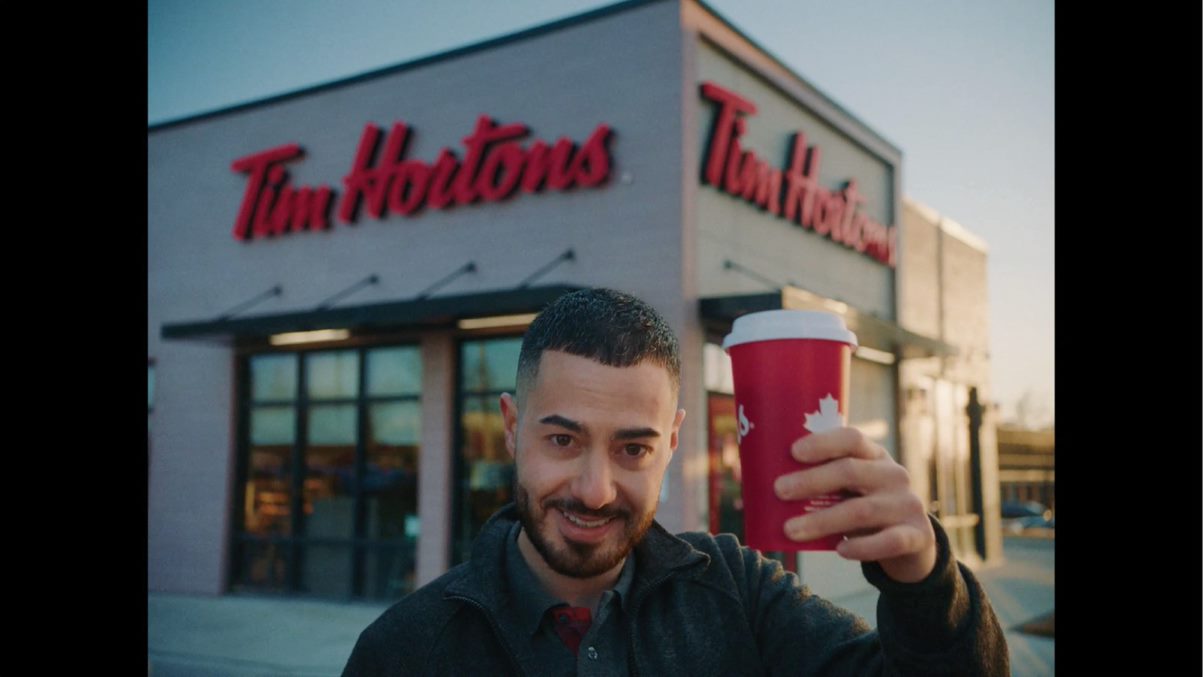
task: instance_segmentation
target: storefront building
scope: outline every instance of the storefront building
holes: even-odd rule
[[[729,367],[718,345],[738,314],[769,308],[823,308],[842,313],[862,345],[853,362],[850,420],[908,465],[914,417],[905,405],[909,361],[955,363],[960,348],[940,331],[906,324],[902,286],[910,267],[931,268],[937,258],[911,260],[902,219],[902,152],[694,0],[641,0],[620,4],[525,32],[305,91],[152,127],[148,134],[149,589],[199,594],[276,593],[342,599],[395,599],[463,560],[481,523],[510,497],[512,470],[502,439],[497,396],[512,389],[521,334],[535,312],[567,290],[604,285],[633,293],[659,309],[682,340],[684,427],[662,490],[658,519],[670,530],[739,530],[739,492]],[[865,586],[858,569],[829,554],[784,558],[818,591],[833,595]]]
[[[999,458],[1000,497],[1002,501],[1025,502],[1037,502],[1049,508],[1052,515],[1056,514],[1055,448],[1055,432],[1052,428],[1036,430],[1022,428],[1015,425],[999,425],[996,432]]]
[[[929,510],[940,518],[959,557],[972,565],[982,560],[992,564],[1002,559],[1002,533],[1000,529],[1000,461],[996,436],[997,416],[989,386],[990,371],[987,272],[988,245],[955,221],[905,196],[902,201],[901,238],[905,241],[900,268],[907,272],[899,277],[899,322],[913,332],[935,338],[954,349],[946,354],[902,359],[900,365],[903,464],[908,468],[916,492],[929,501]]]

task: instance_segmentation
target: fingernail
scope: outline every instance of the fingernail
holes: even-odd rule
[[[806,517],[795,517],[786,521],[785,526],[785,530],[788,537],[794,540],[808,540],[809,534],[806,528]]]
[[[847,552],[848,548],[846,540],[839,541],[836,546],[836,553],[842,557],[848,558]]]
[[[786,493],[789,489],[789,483],[783,478],[779,478],[775,481],[774,486],[775,494],[780,498],[786,498]]]
[[[809,441],[812,436],[808,435],[797,442],[794,446],[792,455],[794,456],[796,460],[804,460],[811,445]]]

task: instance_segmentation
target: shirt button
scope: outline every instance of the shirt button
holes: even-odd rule
[[[597,650],[593,646],[589,646],[587,650],[587,656],[592,660],[597,660],[598,656]]]

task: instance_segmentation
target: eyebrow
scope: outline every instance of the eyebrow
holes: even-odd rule
[[[644,427],[646,428],[639,428],[621,429],[614,434],[613,439],[618,440],[629,440],[660,437],[660,433],[656,429]]]
[[[564,428],[577,433],[584,433],[586,430],[584,426],[577,422],[559,415],[553,414],[539,419],[539,423],[554,425]]]
[[[539,419],[539,423],[554,425],[579,434],[589,433],[585,425],[557,414],[552,414]],[[612,439],[619,440],[629,440],[660,437],[660,432],[654,428],[646,427],[638,428],[624,428],[615,432]]]

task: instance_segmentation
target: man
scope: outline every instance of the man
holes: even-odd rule
[[[793,444],[792,454],[802,462],[832,461],[818,468],[781,477],[775,489],[782,498],[799,498],[848,488],[861,496],[782,525],[792,539],[807,540],[831,533],[854,534],[837,549],[842,557],[860,561],[865,577],[880,590],[877,632],[855,616],[813,595],[777,563],[741,546],[732,535],[670,534],[653,521],[660,490],[686,412],[677,408],[680,368],[677,339],[653,309],[630,295],[599,288],[571,293],[550,304],[531,324],[521,347],[516,393],[501,395],[506,445],[516,464],[515,501],[491,517],[474,544],[470,559],[395,604],[361,634],[343,673],[345,677],[412,674],[596,674],[1009,675],[1007,651],[1001,629],[979,584],[951,555],[947,537],[909,488],[907,473],[883,449],[849,428],[811,435]]]

